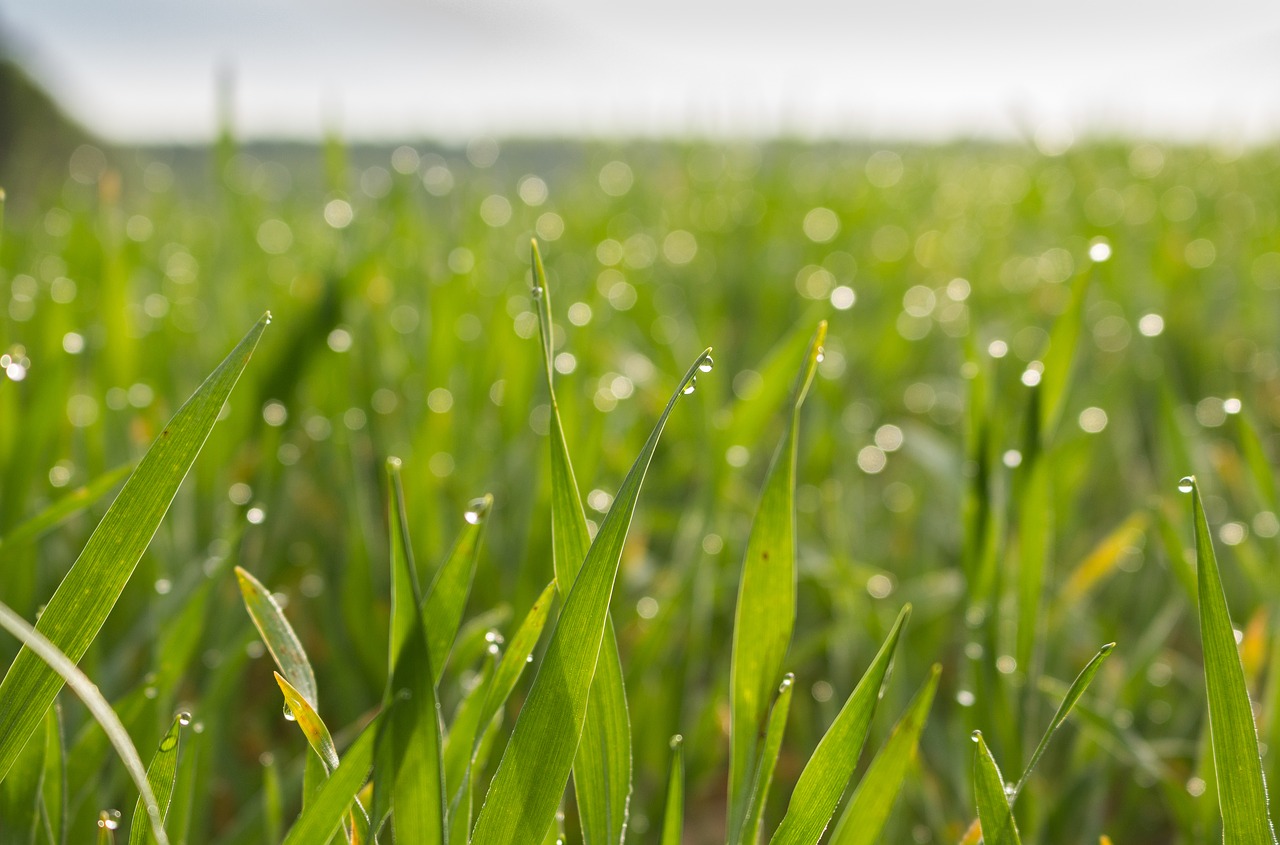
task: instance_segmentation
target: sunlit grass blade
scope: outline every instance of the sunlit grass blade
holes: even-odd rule
[[[393,834],[395,841],[442,845],[447,839],[447,801],[442,749],[443,743],[428,636],[413,559],[398,459],[388,460],[389,517],[391,536],[391,627],[389,683],[384,706],[399,701],[385,719],[384,735],[378,742],[379,776],[375,781],[374,815],[376,831],[389,794]]]
[[[7,553],[32,541],[89,506],[116,487],[134,468],[130,465],[125,465],[107,472],[81,487],[59,498],[42,511],[18,524],[0,539],[0,549]]]
[[[586,715],[586,705],[605,628],[607,612],[623,548],[645,475],[665,424],[682,393],[710,358],[709,350],[701,354],[682,378],[623,483],[594,540],[558,620],[548,648],[491,783],[473,835],[475,845],[506,845],[510,843],[535,843],[552,820],[572,768]]]
[[[777,695],[769,711],[761,742],[757,745],[757,756],[752,771],[752,780],[747,793],[745,810],[730,824],[727,842],[731,845],[755,845],[786,728],[794,685],[794,675],[787,672],[778,688]]]
[[[529,657],[533,652],[541,636],[555,599],[556,585],[553,581],[542,592],[509,642],[495,673],[494,682],[486,696],[481,724],[487,725],[506,702],[528,664]]]
[[[375,740],[386,714],[385,713],[364,729],[354,743],[344,751],[341,763],[306,807],[285,838],[285,845],[313,845],[327,842],[340,829],[343,819],[372,768]]]
[[[623,841],[631,783],[631,739],[622,668],[611,618],[606,615],[604,634],[587,706],[587,712],[573,769],[575,791],[585,845],[607,845]],[[554,572],[561,596],[568,596],[590,546],[590,535],[555,396],[550,293],[536,240],[532,245],[533,280],[546,379],[551,406],[550,425],[551,516]]]
[[[975,798],[984,845],[1020,845],[1020,839],[1001,773],[979,730],[973,731],[973,739],[975,743],[973,773]]]
[[[900,613],[879,651],[811,756],[800,776],[783,819],[771,840],[772,845],[811,845],[819,840],[828,825],[853,774],[868,733],[881,692],[891,667],[902,631],[909,617],[911,606],[907,604]]]
[[[63,844],[67,821],[66,747],[60,706],[56,705],[45,714],[45,765],[41,790],[43,820],[49,842],[55,845]]]
[[[476,569],[480,544],[486,517],[492,505],[493,497],[487,494],[468,505],[464,518],[464,526],[452,551],[437,573],[426,595],[423,615],[427,625],[427,634],[435,684],[439,682],[462,620]]]
[[[1079,338],[1084,324],[1086,298],[1090,287],[1091,274],[1086,272],[1079,275],[1073,285],[1070,302],[1055,322],[1050,335],[1048,349],[1043,360],[1043,371],[1039,384],[1039,423],[1040,443],[1047,445],[1052,443],[1062,416],[1071,383]]]
[[[312,749],[324,765],[326,772],[331,773],[339,765],[339,759],[331,733],[309,701],[281,673],[275,672],[274,676],[280,688],[290,713],[303,733]]]
[[[264,315],[167,424],[122,489],[45,608],[35,628],[74,664],[81,659],[107,618],[201,448],[271,317]],[[0,779],[6,774],[22,748],[38,727],[63,684],[62,676],[24,645],[0,684]]]
[[[177,772],[181,740],[181,730],[190,720],[190,716],[184,712],[175,717],[170,727],[162,739],[148,767],[147,776],[158,805],[159,816],[162,824],[167,817]],[[149,825],[143,822],[146,817],[145,805],[140,797],[136,804],[132,818],[129,839],[130,845],[146,845],[152,841]]]
[[[683,831],[684,811],[684,769],[683,736],[675,735],[670,742],[671,756],[660,845],[681,845]]]
[[[245,606],[264,643],[287,682],[313,708],[318,706],[318,693],[313,669],[302,644],[270,591],[245,569],[237,566],[235,572]]]
[[[1074,569],[1058,592],[1057,603],[1064,608],[1069,608],[1093,587],[1114,572],[1127,551],[1140,541],[1148,525],[1150,517],[1146,511],[1136,511],[1102,539]]]
[[[826,323],[821,323],[813,336],[794,383],[786,427],[765,480],[747,544],[735,613],[730,674],[731,734],[729,789],[729,829],[738,828],[745,809],[768,707],[790,642],[795,619],[795,473],[800,410],[814,376],[826,334]]]
[[[492,654],[486,656],[478,678],[459,704],[444,740],[443,760],[446,795],[448,799],[449,841],[455,845],[465,845],[469,834],[472,815],[471,798],[471,771],[472,751],[484,727],[481,721],[485,699],[492,685],[498,658]]]
[[[124,726],[115,712],[92,681],[77,667],[71,659],[37,629],[6,605],[0,603],[0,626],[21,641],[24,648],[59,678],[59,686],[66,684],[77,695],[101,727],[119,757],[140,795],[157,845],[168,845],[168,839],[164,831],[157,798],[151,789],[143,763]]]
[[[1198,486],[1193,477],[1180,482],[1180,488],[1189,487],[1192,497],[1201,639],[1204,657],[1210,727],[1225,845],[1253,845],[1276,842],[1269,815],[1256,728],[1241,661]]]
[[[1105,659],[1114,649],[1115,643],[1104,644],[1072,682],[1013,790],[1009,798],[1011,805],[1016,800],[1058,729],[1063,725],[1078,701],[1089,687]]]
[[[871,763],[837,823],[829,840],[830,845],[875,845],[889,816],[911,763],[915,758],[919,738],[927,719],[941,672],[941,666],[935,663],[929,677],[916,694]]]

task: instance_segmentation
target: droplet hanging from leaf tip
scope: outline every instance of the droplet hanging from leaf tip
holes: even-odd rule
[[[976,743],[982,739],[982,732],[979,730],[974,730],[971,734],[971,740]]]
[[[1190,493],[1193,489],[1195,484],[1195,480],[1194,476],[1185,476],[1178,481],[1178,491],[1184,493]]]

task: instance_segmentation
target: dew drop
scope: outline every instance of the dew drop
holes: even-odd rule
[[[177,716],[179,724],[184,727],[190,725],[192,717],[189,711],[180,711]]]
[[[543,290],[542,286],[534,286],[531,290],[531,297],[536,301],[540,301],[543,295]]]
[[[292,711],[286,703],[283,707],[283,715],[286,720],[292,722],[296,721],[296,717]]]
[[[825,351],[823,347],[818,347],[816,354],[815,359],[817,363],[822,363],[825,359]]]
[[[974,730],[971,734],[971,740],[976,743],[980,741],[982,737],[982,732],[979,730]]]
[[[784,677],[779,687],[779,692],[781,693],[787,691],[794,683],[794,673],[787,673]]]
[[[114,831],[119,828],[122,816],[119,810],[112,809],[100,811],[98,822],[98,828]]]
[[[1195,481],[1194,476],[1185,476],[1178,481],[1178,489],[1180,493],[1189,493],[1193,490]]]
[[[694,393],[696,389],[697,378],[694,375],[682,389],[682,394],[687,395]]]
[[[273,321],[273,317],[270,311],[266,311],[264,316],[265,324],[269,324]]]
[[[704,373],[708,373],[712,371],[714,366],[714,360],[709,354],[698,364],[698,370]]]
[[[680,747],[683,743],[683,737],[680,733],[672,736],[669,743],[669,747],[674,750]]]
[[[466,522],[472,525],[478,525],[484,521],[490,509],[492,501],[490,497],[482,497],[471,500],[468,504],[467,508],[464,514],[464,518]]]

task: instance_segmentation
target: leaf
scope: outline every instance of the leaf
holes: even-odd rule
[[[327,774],[331,774],[338,766],[339,760],[334,741],[329,730],[316,711],[303,695],[278,671],[274,675],[290,713],[303,733],[312,749],[323,764]]]
[[[314,672],[301,642],[269,590],[247,571],[237,565],[235,572],[246,608],[264,643],[287,682],[313,708],[318,707],[318,694]]]
[[[910,615],[911,605],[905,605],[879,651],[811,756],[796,785],[783,820],[771,840],[772,845],[811,845],[819,840],[829,823],[854,772],[903,629]]]
[[[815,373],[827,329],[824,321],[813,336],[794,383],[787,426],[767,474],[747,545],[735,612],[730,680],[731,692],[731,735],[729,793],[729,829],[738,828],[746,808],[759,739],[764,728],[767,704],[780,677],[795,621],[795,470],[800,410]],[[745,824],[743,830],[749,837],[755,827]]]
[[[44,664],[60,681],[59,686],[66,685],[78,696],[105,733],[138,790],[149,817],[152,832],[158,845],[168,845],[168,839],[163,828],[158,802],[150,786],[139,755],[122,723],[94,683],[76,667],[73,661],[39,631],[6,605],[0,602],[0,626],[24,643],[22,648]]]
[[[1065,608],[1082,598],[1093,586],[1113,572],[1128,549],[1138,543],[1143,536],[1149,520],[1149,513],[1137,510],[1097,544],[1073,571],[1059,591],[1058,602]]]
[[[265,314],[169,422],[130,477],[48,603],[35,629],[74,664],[83,657],[120,595],[211,430],[223,406],[271,317]],[[6,774],[44,716],[65,680],[25,644],[0,683],[0,779]]]
[[[660,845],[681,845],[683,829],[684,805],[684,778],[683,737],[677,734],[670,740],[671,759]]]
[[[621,664],[612,621],[606,614],[605,629],[587,705],[587,712],[573,769],[575,790],[585,845],[615,845],[624,839],[631,782],[631,746],[630,725]],[[551,516],[554,572],[561,596],[568,596],[591,544],[586,519],[555,397],[550,293],[536,240],[532,248],[533,275],[540,332],[550,406]]]
[[[472,816],[471,795],[471,765],[473,758],[473,750],[484,727],[481,722],[484,701],[492,685],[497,662],[497,645],[493,645],[492,650],[486,657],[478,680],[465,694],[455,713],[444,742],[443,759],[444,777],[448,799],[449,841],[458,845],[466,845]]]
[[[1018,666],[1031,668],[1036,665],[1033,655],[1040,640],[1044,617],[1044,588],[1051,561],[1054,526],[1053,493],[1053,455],[1045,452],[1031,466],[1019,498],[1018,597],[1018,621],[1015,656]]]
[[[1020,845],[1020,839],[1013,814],[1005,792],[1004,780],[997,765],[979,731],[974,731],[973,738],[975,743],[974,762],[974,784],[975,796],[984,845]]]
[[[42,785],[43,816],[46,820],[49,842],[58,845],[63,842],[67,823],[66,747],[60,706],[56,705],[45,714],[45,766]]]
[[[754,762],[752,780],[747,794],[745,811],[730,828],[728,840],[731,845],[756,845],[758,830],[783,740],[794,684],[794,675],[787,672],[779,686],[778,692],[768,715],[762,741],[757,748],[757,758]]]
[[[916,694],[871,763],[846,807],[829,840],[829,845],[875,845],[889,816],[911,763],[915,758],[919,738],[928,716],[941,672],[941,666],[935,663],[929,677]]]
[[[480,542],[487,514],[492,506],[493,498],[487,494],[469,504],[464,519],[464,527],[450,555],[437,573],[426,595],[423,616],[427,624],[427,634],[435,684],[439,682],[462,620],[476,569]]]
[[[62,496],[39,513],[28,518],[14,527],[0,539],[0,547],[8,553],[37,539],[45,533],[94,503],[121,482],[134,468],[129,465],[124,465],[104,473],[87,484]]]
[[[171,726],[162,739],[147,769],[147,778],[156,799],[161,823],[166,819],[173,793],[180,750],[181,729],[190,721],[190,714],[181,713],[173,719]],[[140,822],[147,817],[143,800],[139,798],[132,817],[129,840],[130,845],[145,845],[154,841],[150,835],[149,826]]]
[[[1197,559],[1197,581],[1201,639],[1204,657],[1209,716],[1219,801],[1223,822],[1223,845],[1255,845],[1262,842],[1276,843],[1269,817],[1255,722],[1223,586],[1197,483],[1190,477],[1179,485],[1190,483]]]
[[[622,552],[643,480],[663,429],[682,392],[709,358],[709,349],[700,355],[679,383],[621,487],[594,540],[558,620],[552,638],[491,783],[472,838],[476,845],[536,844],[553,819],[575,758],[586,715],[586,705],[605,628],[607,612]]]
[[[365,728],[357,739],[345,752],[340,764],[306,808],[290,830],[285,840],[285,845],[313,845],[327,842],[340,829],[343,819],[368,775],[373,762],[374,743],[386,714],[385,710],[383,715]]]

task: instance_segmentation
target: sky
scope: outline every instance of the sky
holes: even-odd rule
[[[1083,135],[1124,133],[1163,138],[1255,141],[1280,136],[1280,5],[1276,0],[1080,0],[1070,3],[1035,0],[899,0],[889,3],[840,0],[407,0],[3,0],[0,27],[29,68],[82,123],[112,140],[204,142],[216,133],[218,78],[228,79],[233,124],[241,137],[311,139],[333,130],[354,139],[470,138],[477,135],[712,136],[738,135],[918,139],[1033,136],[1049,147]]]

